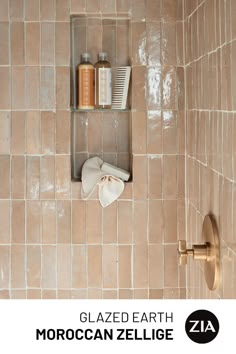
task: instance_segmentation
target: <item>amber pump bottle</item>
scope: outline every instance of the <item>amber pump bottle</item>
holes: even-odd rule
[[[111,66],[107,59],[107,53],[103,52],[100,52],[98,56],[98,62],[94,65],[95,71],[95,108],[100,109],[109,109],[111,108],[112,100],[112,85],[111,70]]]
[[[94,66],[91,64],[90,59],[90,55],[87,53],[83,53],[81,56],[81,63],[78,65],[77,70],[77,75],[78,81],[77,79],[78,89],[78,108],[81,109],[94,109]]]

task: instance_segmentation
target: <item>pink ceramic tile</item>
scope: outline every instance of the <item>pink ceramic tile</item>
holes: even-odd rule
[[[86,288],[87,286],[87,246],[85,245],[74,245],[72,249],[72,287],[75,288]]]
[[[144,0],[131,0],[131,8],[132,20],[135,21],[144,21],[146,17],[146,1]]]
[[[132,73],[132,80],[133,84],[132,93],[132,108],[138,111],[144,111],[146,108],[146,99],[145,101],[146,93],[146,84],[145,80],[146,76],[146,71],[144,66],[138,66],[133,68]],[[153,87],[153,85],[156,87],[151,79],[148,82],[149,86],[148,87],[151,86]],[[150,87],[150,91],[156,96],[156,92],[155,95],[154,92],[151,87]]]
[[[54,64],[55,54],[55,24],[52,22],[42,22],[41,25],[41,54],[40,58],[41,62],[41,65],[52,65]]]
[[[101,288],[102,280],[102,250],[101,246],[93,246],[89,245],[88,248],[88,287],[92,287]]]
[[[151,22],[152,21],[160,21],[161,19],[161,0],[154,1],[150,0],[147,0],[146,3],[146,20]]]
[[[146,201],[135,201],[134,204],[133,226],[133,239],[135,244],[137,244],[146,243],[148,238],[148,230],[147,226],[148,218],[148,202]]]
[[[0,64],[3,65],[8,65],[9,63],[9,24],[7,23],[0,23],[1,38],[0,39]]]
[[[176,1],[174,0],[163,0],[161,9],[162,17],[165,21],[175,21],[176,19],[176,12],[177,8],[176,5]],[[195,0],[193,1],[197,2]],[[191,1],[190,2],[191,4]]]
[[[26,162],[26,193],[27,199],[39,199],[40,187],[40,158],[36,156],[31,156],[33,157],[28,156]]]
[[[160,155],[151,155],[148,160],[149,168],[149,176],[148,191],[148,195],[150,199],[161,199],[162,197],[162,178],[163,170],[162,163],[163,165],[162,159]]]
[[[33,299],[37,300],[41,299],[41,289],[27,289],[27,299]]]
[[[176,156],[166,155],[167,156],[163,156],[163,194],[164,198],[169,199],[176,199],[177,195],[177,165]]]
[[[163,79],[162,86],[162,108],[167,109],[176,109],[177,107],[177,98],[176,77],[176,70],[174,67],[165,66],[162,70],[162,81]]]
[[[24,289],[26,285],[26,260],[25,262],[26,255],[26,251],[25,246],[19,245],[12,245],[11,248],[11,287],[12,289],[17,288],[15,289],[19,288]]]
[[[148,110],[158,110],[161,108],[162,100],[162,87],[161,72],[161,68],[157,66],[157,67],[152,66],[147,68],[147,90],[146,88],[147,97],[146,102],[147,100],[147,106]]]
[[[57,242],[60,243],[70,243],[71,241],[71,202],[69,201],[64,201],[60,200],[58,201],[57,202]]]
[[[164,111],[162,115],[163,117],[162,125],[163,133],[163,153],[168,154],[172,154],[176,153],[177,149],[177,137],[178,139],[177,132],[177,112],[175,111]]]
[[[161,64],[161,26],[160,22],[149,22],[151,23],[147,23],[147,51],[148,55],[147,58],[148,65],[152,66]]]
[[[26,145],[27,153],[30,154],[39,154],[40,152],[40,112],[38,111],[30,111],[26,113]]]
[[[26,22],[25,27],[25,64],[30,65],[39,65],[40,55],[40,27],[39,22]]]
[[[54,156],[43,156],[41,157],[40,166],[40,198],[43,199],[54,199],[55,197],[55,160]]]
[[[86,211],[85,202],[83,201],[73,201],[72,204],[72,240],[73,244],[81,244],[86,243]]]
[[[172,200],[167,200],[163,202],[164,212],[164,226],[165,224],[164,233],[164,242],[169,244],[170,243],[177,243],[177,202]]]
[[[57,284],[58,288],[64,289],[71,289],[71,276],[72,278],[71,269],[71,246],[69,245],[63,245],[59,244],[57,247]]]
[[[26,202],[22,201],[13,200],[11,206],[11,221],[12,225],[11,236],[11,241],[14,245],[14,243],[23,244],[25,243],[25,219],[26,221],[25,214],[25,203]]]
[[[105,245],[103,246],[102,255],[102,267],[103,287],[106,288],[117,288],[117,246],[113,245]]]
[[[26,242],[29,244],[39,244],[41,241],[40,225],[41,221],[40,216],[40,202],[38,201],[27,201],[26,206]]]
[[[129,43],[127,39],[130,38],[130,30],[128,25],[117,25],[116,28],[116,60],[117,66],[129,65],[129,60],[130,52]]]
[[[9,288],[10,276],[9,272],[10,273],[9,269],[10,265],[10,247],[8,246],[0,246],[0,253],[1,257],[0,258],[0,262],[1,266],[2,274],[0,282],[1,289],[8,288]]]
[[[87,0],[86,3],[86,11],[89,12],[99,12],[101,8],[100,7],[100,1],[98,0]],[[109,7],[109,2],[105,0],[104,2],[107,2]],[[112,0],[111,3],[113,2]]]
[[[25,152],[25,113],[23,112],[18,112],[14,111],[11,115],[11,153],[14,154],[24,154]]]
[[[0,203],[1,214],[0,215],[0,222],[1,226],[0,233],[0,243],[2,244],[6,244],[10,243],[10,201],[6,200],[1,200]]]
[[[35,21],[39,20],[39,12],[40,8],[39,4],[39,0],[25,0],[25,19],[28,21]]]
[[[11,94],[12,108],[15,109],[24,109],[25,107],[25,67],[21,66],[13,66],[12,68],[11,77],[11,81],[12,89]]]
[[[130,13],[131,11],[131,0],[117,0],[116,3],[117,14],[118,13]]]
[[[41,112],[41,150],[42,154],[53,154],[55,151],[55,136],[56,120],[55,113],[51,111],[45,111]]]
[[[117,203],[113,203],[107,207],[103,210],[103,243],[116,243],[117,241]]]
[[[140,156],[136,155],[133,159],[133,178],[134,184],[133,191],[135,200],[136,199],[142,199],[146,198],[147,194],[147,165],[148,165],[146,156]]]
[[[1,9],[0,18],[1,21],[8,21],[9,19],[9,10],[8,1],[4,0],[0,0],[0,5]]]
[[[11,27],[11,42],[10,40],[11,48],[11,64],[14,65],[24,65],[25,61],[24,42],[24,23],[22,22],[12,22]],[[4,31],[3,27],[1,31]],[[4,32],[3,32],[3,36],[4,34]],[[5,50],[6,52],[6,47]]]
[[[10,18],[12,21],[21,20],[23,19],[24,13],[24,1],[22,0],[9,0],[9,12]]]
[[[70,88],[70,71],[69,67],[57,67],[56,70],[56,105],[57,109],[68,109],[70,105],[70,94],[69,96]]]
[[[0,177],[1,181],[0,190],[0,198],[3,199],[9,199],[10,195],[10,160],[9,156],[3,155],[1,155],[0,158]]]
[[[134,246],[133,265],[133,284],[134,288],[147,288],[148,284],[148,250],[146,245],[142,245],[136,245]]]
[[[163,271],[164,263],[163,246],[161,245],[150,245],[149,248],[149,287],[155,289],[153,288],[162,289],[164,286],[164,275]]]
[[[69,199],[71,194],[71,190],[70,185],[71,187],[70,180],[70,157],[66,155],[57,155],[55,160],[56,164],[56,170],[55,177],[56,175],[55,184],[56,198],[59,199]]]
[[[40,0],[40,17],[41,21],[43,21],[54,20],[55,18],[56,13],[55,2],[54,0]]]
[[[148,111],[147,130],[147,152],[150,154],[161,154],[163,151],[163,141],[162,120],[162,115],[161,111]]]
[[[8,290],[1,290],[0,293],[0,298],[3,299],[10,299],[10,291]]]
[[[102,299],[102,290],[100,289],[96,289],[90,288],[92,289],[88,289],[88,299]]]
[[[42,244],[55,244],[56,242],[56,202],[54,201],[42,201],[41,204],[41,228],[42,240]]]
[[[71,0],[71,4],[70,9],[71,9],[71,13],[77,13],[75,14],[86,12],[86,0]]]
[[[131,274],[131,262],[132,258],[131,257],[132,247],[128,245],[126,246],[119,246],[119,274],[119,288],[130,288],[132,283]]]
[[[41,71],[40,92],[40,105],[41,109],[47,109],[45,110],[55,109],[56,97],[55,79],[55,75],[54,68],[49,66],[44,66],[46,67],[41,67]]]
[[[167,287],[173,286],[176,287],[178,286],[178,265],[177,267],[178,262],[176,249],[176,245],[174,244],[172,245],[165,245],[164,248],[164,255],[165,259],[164,270],[164,286]]]
[[[132,40],[132,65],[146,65],[146,45],[147,39],[146,41],[147,36],[146,31],[146,23],[140,22],[135,22],[131,24]]]
[[[50,246],[52,245],[44,246],[46,245],[42,246],[42,288],[47,289],[55,289],[56,287],[56,246]]]
[[[42,299],[56,299],[56,290],[50,290],[46,289],[44,290],[43,288],[42,295]]]
[[[68,111],[57,111],[56,116],[56,151],[58,154],[69,153],[70,149],[70,132],[71,134],[70,123],[71,119],[70,114]]]
[[[41,247],[39,246],[27,246],[27,286],[33,288],[42,286],[41,285]]]
[[[128,201],[119,201],[118,204],[118,242],[122,244],[128,244],[132,243],[132,223],[133,217],[132,206],[132,202]]]
[[[150,200],[149,203],[149,243],[158,244],[162,244],[164,233],[164,209],[162,200]]]
[[[69,22],[56,22],[55,29],[55,55],[56,65],[69,65],[70,63],[70,26]]]
[[[70,5],[72,9],[72,3],[70,4],[70,0],[57,0],[56,3],[56,20],[58,21],[62,21],[66,20],[67,21],[69,17],[70,11]]]
[[[10,82],[9,69],[8,67],[0,67],[0,77],[1,75],[0,89],[2,93],[0,99],[0,109],[4,110],[6,109],[10,109],[10,90],[11,86]]]
[[[38,67],[26,67],[25,72],[25,108],[28,109],[38,109],[39,107],[39,89],[40,75],[40,71]]]
[[[11,117],[10,112],[0,112],[0,153],[3,154],[7,154],[10,152],[11,130]]]
[[[12,156],[11,163],[11,197],[14,199],[24,199],[25,195],[25,184],[26,168],[25,157],[23,156]]]
[[[146,153],[147,137],[147,120],[146,113],[144,112],[133,112],[132,117],[132,149],[133,153],[138,154],[144,154]]]
[[[87,228],[87,242],[90,244],[97,244],[101,243],[102,236],[101,232],[102,222],[102,212],[100,203],[97,201],[88,201],[87,204],[87,216],[86,220]]]
[[[116,1],[114,0],[101,0],[100,3],[100,9],[102,13],[112,13],[116,12]]]

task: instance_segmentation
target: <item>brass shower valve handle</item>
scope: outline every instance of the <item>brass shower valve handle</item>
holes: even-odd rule
[[[207,242],[204,244],[193,245],[191,249],[187,249],[186,242],[185,240],[179,240],[178,243],[179,265],[185,265],[187,264],[187,260],[189,255],[193,257],[194,260],[199,260],[210,261],[211,257],[210,256],[210,246]]]
[[[188,257],[190,254],[193,258],[193,260],[199,260],[203,261],[204,265],[204,274],[207,285],[210,290],[214,290],[219,286],[221,277],[220,256],[220,242],[218,230],[216,222],[214,216],[209,214],[204,217],[202,229],[202,233],[201,237],[204,243],[202,244],[192,245],[192,248],[187,249],[186,242],[185,240],[178,240],[178,245],[179,265],[186,265],[187,263]]]

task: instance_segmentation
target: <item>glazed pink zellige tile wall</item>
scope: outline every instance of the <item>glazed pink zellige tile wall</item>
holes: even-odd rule
[[[187,298],[236,298],[236,276],[235,267],[236,263],[235,246],[235,212],[236,208],[235,189],[235,168],[236,164],[235,153],[235,136],[236,82],[235,78],[236,50],[236,29],[235,24],[236,4],[235,0],[215,0],[193,1],[185,0],[185,43],[186,71],[187,141],[187,238],[190,243],[201,242],[201,230],[203,218],[206,214],[211,213],[215,215],[219,230],[221,246],[221,258],[222,270],[220,287],[215,292],[210,292],[205,283],[203,273],[200,266],[191,262],[188,267],[187,288]]]
[[[184,158],[185,151],[184,96],[184,57],[183,34],[184,22],[182,0],[0,0],[0,212],[0,267],[1,271],[0,288],[0,297],[13,299],[26,298],[79,298],[185,298],[185,269],[179,269],[177,259],[177,238],[185,238],[185,187]],[[120,199],[105,209],[101,208],[96,193],[86,202],[80,199],[80,183],[71,182],[70,129],[70,14],[97,15],[111,17],[128,16],[131,20],[131,34],[130,49],[132,68],[132,126],[133,182],[126,185],[125,190]],[[99,114],[95,114],[91,119],[97,119],[89,144],[90,148],[99,143],[99,135],[102,134]],[[116,59],[122,63],[124,52],[118,52]]]

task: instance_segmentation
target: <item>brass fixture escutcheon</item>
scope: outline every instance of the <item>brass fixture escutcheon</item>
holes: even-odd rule
[[[202,233],[202,239],[204,243],[202,244],[193,245],[191,249],[187,249],[185,240],[178,241],[179,265],[187,265],[188,255],[192,256],[194,260],[199,260],[204,261],[204,272],[205,278],[207,285],[210,290],[215,290],[219,286],[220,282],[220,248],[219,235],[217,225],[213,216],[211,215],[206,215],[203,222]]]

